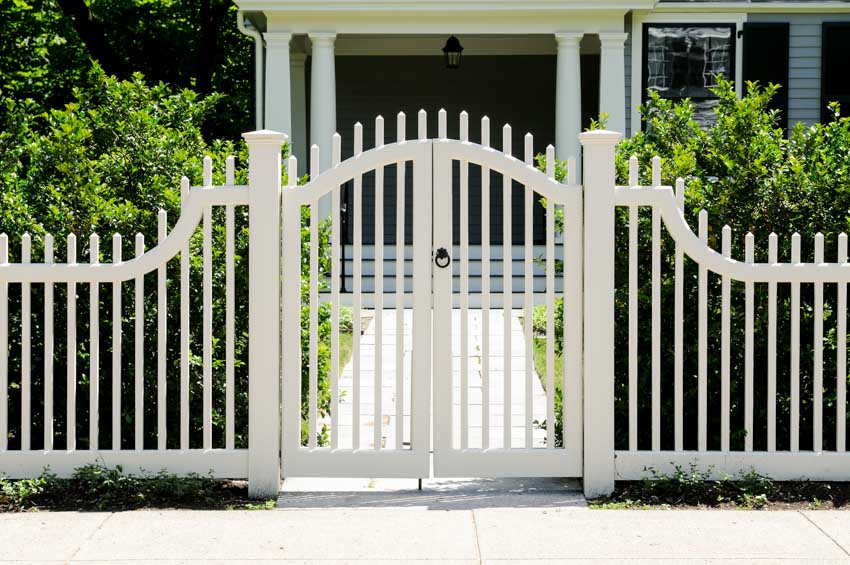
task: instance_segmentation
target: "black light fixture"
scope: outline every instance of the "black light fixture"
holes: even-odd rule
[[[463,50],[464,49],[457,37],[453,35],[448,38],[443,50],[446,60],[446,65],[448,69],[459,69]]]

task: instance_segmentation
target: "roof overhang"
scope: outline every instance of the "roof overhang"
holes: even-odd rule
[[[653,11],[661,13],[666,12],[705,12],[712,13],[723,12],[768,13],[803,13],[850,12],[850,4],[847,0],[805,1],[794,0],[760,1],[738,0],[736,1],[715,1],[701,2],[673,1],[657,3]]]
[[[263,13],[268,21],[267,30],[306,33],[317,31],[330,31],[342,34],[434,34],[453,33],[476,34],[548,34],[559,31],[581,31],[591,33],[602,31],[623,32],[623,16],[630,11],[653,9],[658,0],[235,0],[240,10]]]
[[[585,11],[626,11],[634,9],[649,9],[656,5],[658,0],[235,0],[241,10],[287,12],[365,12],[380,13],[404,11],[409,12],[434,12],[497,11],[520,12]]]

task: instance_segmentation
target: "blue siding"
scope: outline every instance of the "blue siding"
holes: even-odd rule
[[[839,14],[819,13],[817,14],[750,14],[747,20],[751,22],[788,22],[790,26],[789,83],[786,87],[789,94],[789,127],[800,121],[809,125],[820,120],[821,72],[821,45],[822,23],[832,21],[850,21],[850,14]]]

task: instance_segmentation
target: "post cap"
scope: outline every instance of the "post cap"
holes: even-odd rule
[[[621,133],[608,130],[592,130],[579,134],[579,140],[582,145],[603,144],[614,145],[623,137]]]
[[[287,135],[283,133],[271,130],[261,130],[257,131],[243,133],[243,137],[248,144],[258,144],[271,145],[275,144],[280,145],[288,139]]]

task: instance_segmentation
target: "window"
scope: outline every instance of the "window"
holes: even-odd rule
[[[656,91],[661,97],[676,100],[690,98],[695,107],[695,119],[704,125],[714,120],[713,109],[717,102],[710,89],[717,84],[717,76],[722,75],[728,78],[734,78],[735,44],[735,24],[709,24],[699,25],[677,24],[644,24],[644,58],[643,97],[645,102],[647,88]]]
[[[827,105],[833,101],[841,102],[845,114],[850,108],[850,59],[847,55],[850,50],[850,23],[823,23],[822,58],[822,77],[821,104],[822,120],[826,121],[832,117]]]
[[[743,81],[758,81],[760,87],[764,88],[773,83],[781,86],[770,102],[769,108],[779,110],[779,124],[786,130],[788,121],[789,81],[789,61],[790,27],[788,23],[782,22],[758,23],[744,23],[743,52]]]

